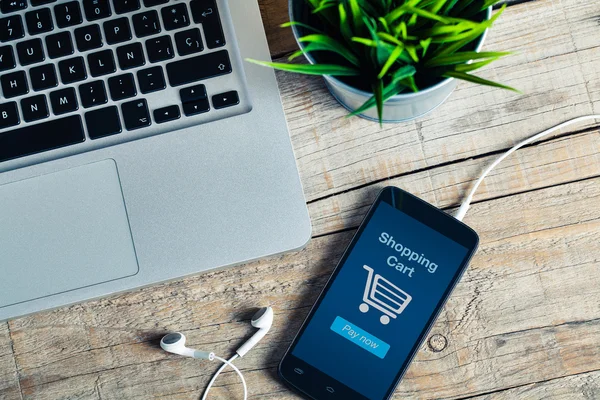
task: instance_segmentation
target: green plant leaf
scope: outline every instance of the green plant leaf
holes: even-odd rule
[[[383,82],[380,78],[376,83],[373,88],[374,95],[376,102],[377,109],[380,126],[382,125],[383,103],[384,103],[383,96]]]
[[[493,25],[493,24],[497,19],[503,13],[506,8],[506,4],[504,4],[502,8],[487,21],[480,23],[477,27],[473,29],[472,33],[462,40],[456,42],[448,46],[442,46],[435,52],[434,56],[452,54],[468,44],[469,43],[477,39],[484,33],[486,29]]]
[[[480,11],[482,11],[488,8],[493,6],[499,2],[501,0],[485,0],[483,6],[482,5]]]
[[[419,90],[414,79],[414,76],[410,76],[408,77],[403,79],[397,82],[409,88],[414,92],[418,92]]]
[[[489,58],[489,59],[482,61],[476,62],[469,64],[463,64],[455,65],[454,67],[454,71],[461,72],[469,72],[474,71],[483,67],[498,59],[499,58]]]
[[[321,34],[311,34],[298,39],[299,42],[312,44],[310,51],[323,50],[329,51],[338,54],[354,65],[359,66],[359,59],[347,48],[341,43],[327,35]],[[307,48],[305,51],[309,51]]]
[[[481,59],[494,58],[499,58],[510,54],[512,53],[506,52],[479,52],[469,51],[467,52],[458,52],[450,55],[446,55],[436,56],[428,60],[425,64],[428,67],[435,67],[447,65],[466,63],[467,62]]]
[[[448,71],[443,74],[444,77],[450,78],[454,78],[463,80],[478,84],[500,88],[510,90],[518,93],[522,93],[522,92],[514,88],[492,81],[473,75],[462,72],[454,71]]]
[[[341,2],[338,6],[340,22],[340,31],[342,35],[346,41],[351,41],[353,34],[351,30],[349,25],[346,11],[344,6]]]
[[[314,15],[322,12],[332,7],[336,6],[337,2],[336,0],[322,0],[319,4],[313,11]]]
[[[404,46],[397,46],[392,52],[386,61],[377,77],[380,81],[387,74],[389,70],[392,66],[399,58],[404,49]]]
[[[475,1],[473,0],[461,0],[452,8],[453,15],[459,15],[466,9]]]
[[[405,8],[406,12],[425,18],[433,20],[447,24],[448,23],[450,23],[450,21],[444,17],[419,8],[408,6],[404,5],[406,6],[402,6]]]
[[[392,83],[385,87],[383,91],[383,97],[382,99],[384,103],[390,98],[400,93],[404,90],[404,86],[397,84]],[[355,116],[360,114],[371,108],[376,106],[376,99],[374,95],[362,105],[360,107],[349,114],[348,117]]]
[[[432,38],[427,38],[429,39],[422,40],[419,42],[422,48],[422,56],[424,57],[426,54],[428,49],[432,42]]]
[[[398,83],[406,79],[406,78],[413,77],[416,72],[416,71],[415,67],[411,65],[407,65],[400,68],[393,74],[392,79],[392,83]]]
[[[448,0],[436,0],[431,7],[430,6],[429,12],[436,14],[438,14],[441,9],[445,6]]]
[[[456,4],[459,0],[449,0],[449,1],[446,5],[443,10],[443,14],[448,15],[452,10]]]
[[[318,33],[322,33],[321,31],[309,25],[300,22],[294,21],[290,21],[280,25],[281,28],[286,28],[294,26],[299,26],[311,31]]]
[[[419,58],[416,49],[416,47],[412,45],[406,45],[405,49],[411,58],[415,63],[418,63],[419,62]]]
[[[384,28],[385,32],[388,33],[390,32],[390,30],[386,20],[382,17],[379,17],[378,20],[383,28]]]
[[[284,71],[312,75],[350,76],[356,76],[360,75],[360,71],[354,68],[340,65],[324,64],[291,64],[272,62],[261,61],[247,58],[246,61],[256,64],[273,68]]]
[[[359,37],[353,37],[352,40],[354,42],[362,44],[369,47],[377,48],[378,46],[378,42],[374,41],[375,40]]]
[[[354,32],[360,33],[364,25],[363,14],[357,0],[346,0],[349,5],[353,23],[354,28]]]

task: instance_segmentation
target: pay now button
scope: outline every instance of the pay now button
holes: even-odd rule
[[[383,359],[387,353],[390,347],[391,346],[376,337],[365,331],[341,317],[337,316],[330,328],[334,332],[378,357]]]

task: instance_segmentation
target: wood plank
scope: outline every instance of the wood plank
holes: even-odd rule
[[[289,21],[288,10],[288,0],[258,0],[264,25],[272,57],[279,57],[296,49],[298,49],[291,30],[280,28],[281,24]]]
[[[277,72],[278,78],[306,196],[311,201],[370,183],[438,165],[496,152],[508,148],[514,143],[542,130],[570,118],[600,110],[600,70],[594,66],[600,61],[600,49],[597,39],[597,21],[589,16],[600,15],[600,3],[577,0],[568,2],[535,1],[509,7],[490,34],[484,49],[512,50],[517,53],[494,64],[482,72],[482,76],[508,83],[524,91],[526,95],[462,83],[448,101],[431,114],[413,122],[385,125],[382,129],[377,124],[357,118],[345,119],[346,111],[329,95],[320,78]]]
[[[356,228],[381,189],[389,185],[400,187],[437,206],[444,209],[457,206],[484,169],[497,158],[496,155],[467,160],[382,181],[367,186],[333,195],[308,204],[313,226],[313,235],[317,236],[341,230]],[[593,177],[600,176],[600,129],[577,134],[564,136],[544,142],[538,145],[524,148],[512,155],[490,173],[481,185],[474,198],[475,202],[541,188]]]
[[[19,385],[19,381],[17,376],[15,360],[13,354],[12,347],[12,343],[7,322],[1,322],[0,325],[0,399],[20,399],[21,397]]]
[[[516,398],[539,399],[555,400],[576,398],[589,399],[596,399],[600,390],[600,371],[595,371],[588,373],[584,373],[532,384],[519,387],[486,395],[474,397],[473,400],[511,400]]]
[[[595,284],[600,278],[600,249],[597,245],[600,237],[600,177],[476,204],[468,218],[481,235],[482,247],[431,333],[444,335],[450,343],[445,351],[434,353],[424,346],[398,392],[398,398],[425,398],[469,396],[600,369],[600,288]],[[276,309],[275,324],[267,339],[236,364],[245,372],[251,392],[259,398],[294,398],[275,377],[274,368],[325,282],[353,232],[345,232],[314,239],[304,251],[250,264],[244,267],[207,274],[110,298],[23,318],[10,323],[24,397],[40,399],[75,398],[155,398],[187,399],[196,398],[217,366],[164,353],[158,347],[159,338],[168,330],[182,330],[187,336],[190,347],[213,350],[222,355],[228,355],[253,332],[247,321],[255,306],[270,302]],[[226,373],[220,381],[217,398],[239,398],[241,388],[234,373]]]

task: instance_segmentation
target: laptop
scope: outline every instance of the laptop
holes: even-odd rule
[[[257,0],[4,0],[0,1],[0,299],[0,321],[236,264],[304,247],[311,235],[311,226],[273,70],[243,62],[246,57],[266,60],[270,58]]]

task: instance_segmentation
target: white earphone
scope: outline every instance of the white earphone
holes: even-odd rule
[[[161,340],[160,345],[162,349],[168,352],[184,356],[198,359],[217,360],[224,364],[214,374],[205,391],[202,400],[206,399],[209,391],[217,377],[227,365],[231,366],[240,377],[244,390],[244,400],[247,400],[247,388],[245,380],[238,368],[233,365],[232,361],[239,357],[242,357],[256,345],[267,333],[271,327],[273,322],[273,309],[270,307],[263,307],[255,313],[251,320],[251,325],[259,330],[240,347],[236,350],[236,354],[227,360],[217,356],[212,352],[198,350],[186,347],[186,337],[182,333],[176,332],[165,335]]]

